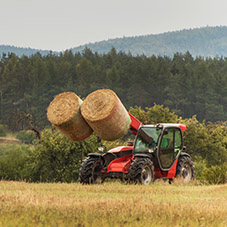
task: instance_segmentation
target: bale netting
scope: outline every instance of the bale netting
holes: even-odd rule
[[[58,95],[57,95],[49,105],[48,109],[47,110],[47,117],[50,122],[62,133],[70,140],[75,141],[79,141],[84,139],[88,137],[92,134],[93,130],[91,128],[83,118],[80,112],[80,108],[82,103],[82,101],[75,93],[71,92],[64,92]]]
[[[131,120],[127,111],[117,96],[112,90],[106,89],[101,89],[93,92],[87,96],[83,103],[81,107],[81,113],[84,118],[94,131],[101,139],[111,141],[118,139],[127,133],[130,126]]]

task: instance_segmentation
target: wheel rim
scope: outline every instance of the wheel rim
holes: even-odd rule
[[[141,180],[142,184],[146,185],[150,184],[151,180],[152,180],[152,176],[151,171],[149,167],[144,167],[142,170],[141,176]]]
[[[190,166],[191,165],[189,165],[185,163],[183,167],[182,168],[182,172],[181,170],[182,174],[181,174],[184,180],[184,182],[187,182],[191,180],[192,178],[192,170]]]

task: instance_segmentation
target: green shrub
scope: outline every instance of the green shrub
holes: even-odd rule
[[[77,142],[73,142],[69,140],[64,136],[56,130],[45,129],[41,134],[41,139],[31,150],[30,156],[25,166],[25,172],[30,174],[26,176],[26,179],[37,182],[39,181],[46,182],[74,182],[78,179],[80,166],[83,159],[90,153],[96,152],[99,144],[95,135],[91,135],[90,137],[85,140]]]
[[[186,152],[190,154],[194,160],[206,160],[207,166],[209,167],[219,165],[223,165],[227,160],[227,127],[225,122],[218,122],[214,124],[205,124],[205,122],[201,123],[196,119],[196,115],[191,118],[179,121],[187,125],[187,130],[183,132],[184,138],[184,144],[187,148]]]
[[[3,137],[7,135],[7,126],[0,124],[0,136]]]
[[[195,169],[195,177],[197,180],[201,180],[202,179],[201,177],[204,172],[207,168],[207,162],[205,160],[202,160],[198,161],[193,161]]]
[[[42,132],[40,141],[38,141],[33,145],[14,145],[12,144],[0,147],[0,179],[11,180],[22,180],[36,182],[73,182],[77,181],[79,175],[79,171],[82,160],[86,157],[88,153],[96,152],[99,144],[95,135],[93,135],[83,141],[77,142],[72,142],[65,138],[62,134],[55,130],[46,129]]]
[[[34,133],[35,132],[33,132],[29,130],[25,131],[24,129],[23,131],[21,131],[17,134],[16,138],[26,144],[32,144],[32,143],[36,137]]]
[[[178,118],[176,114],[171,112],[170,111],[168,107],[164,107],[163,105],[154,104],[153,106],[149,108],[147,106],[144,111],[142,108],[137,106],[133,107],[130,107],[129,112],[144,124],[154,124],[162,122],[169,123],[167,122],[171,123],[176,122]]]
[[[210,184],[223,184],[227,183],[227,163],[222,164],[224,165],[217,166],[213,166],[209,168],[206,168],[201,175],[201,180]]]
[[[11,180],[19,180],[23,179],[25,169],[24,168],[27,161],[28,155],[30,151],[30,150],[29,146],[25,145],[15,145],[11,144],[13,145],[8,145],[3,147],[0,151],[0,179]]]

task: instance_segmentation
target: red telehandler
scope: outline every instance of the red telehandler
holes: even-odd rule
[[[128,146],[123,146],[117,147],[101,154],[97,153],[90,153],[87,158],[84,159],[81,165],[80,172],[80,182],[84,184],[89,184],[102,183],[107,178],[117,178],[131,182],[147,185],[151,183],[156,179],[161,178],[170,182],[177,176],[181,177],[186,182],[188,182],[194,178],[194,166],[189,154],[182,152],[186,149],[183,143],[182,131],[187,130],[186,125],[182,124],[172,124],[162,123],[154,125],[144,125],[137,119],[129,113],[131,120],[130,130],[135,136],[135,143],[131,142]],[[100,147],[100,150],[104,150],[104,147]]]

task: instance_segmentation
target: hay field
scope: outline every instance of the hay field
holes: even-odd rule
[[[14,182],[0,181],[0,226],[112,226],[197,226],[227,226],[227,185],[213,185],[209,186],[192,184],[184,186],[179,183],[171,184],[161,182],[157,182],[150,186],[132,185],[128,185],[116,182],[112,183],[110,182],[100,185],[82,185],[78,183],[65,184],[35,183]]]

